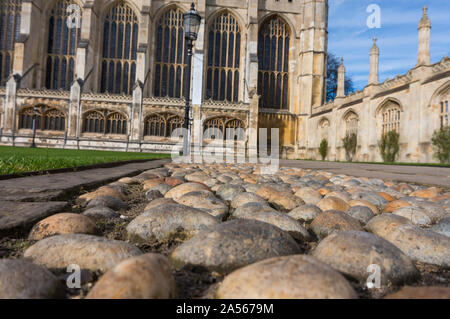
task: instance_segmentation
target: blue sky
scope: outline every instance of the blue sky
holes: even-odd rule
[[[369,67],[369,52],[372,45],[372,38],[377,37],[380,50],[380,81],[390,78],[394,78],[397,74],[404,74],[417,63],[418,35],[417,31],[418,23],[422,15],[422,9],[424,5],[428,5],[428,15],[432,23],[431,38],[431,63],[439,62],[443,56],[450,56],[450,0],[329,0],[329,28],[328,51],[344,59],[347,72],[353,79],[356,89],[361,89],[368,83]],[[381,9],[381,28],[371,29],[367,27],[367,19],[370,14],[365,11],[370,4],[377,4]]]

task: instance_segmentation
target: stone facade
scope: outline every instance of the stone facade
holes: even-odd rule
[[[424,14],[419,24],[419,37],[418,64],[404,75],[398,75],[393,79],[389,79],[382,83],[378,83],[378,63],[379,51],[374,38],[374,44],[370,51],[370,69],[369,84],[362,91],[356,92],[345,97],[338,94],[334,101],[314,109],[308,121],[308,132],[305,139],[307,144],[303,158],[319,158],[318,149],[322,138],[327,138],[329,145],[329,160],[345,161],[346,157],[342,140],[348,131],[356,132],[358,137],[357,153],[355,157],[355,161],[382,161],[378,148],[378,143],[382,134],[390,130],[396,130],[400,136],[400,151],[397,161],[402,162],[434,162],[431,140],[434,131],[448,124],[450,88],[450,59],[446,57],[434,64],[430,64],[430,34],[431,24],[424,7]],[[345,73],[344,68],[340,75],[341,81],[337,92],[343,91],[343,80]]]
[[[369,85],[362,91],[345,97],[341,85],[335,102],[324,104],[326,71],[328,6],[327,0],[196,0],[196,8],[203,18],[194,50],[191,81],[192,113],[192,141],[197,145],[209,143],[202,133],[208,128],[219,128],[226,138],[228,129],[243,129],[245,134],[236,134],[235,141],[251,155],[258,149],[258,128],[280,128],[281,156],[291,158],[318,158],[318,146],[322,137],[328,136],[330,160],[345,159],[341,140],[348,127],[358,133],[357,161],[379,160],[377,142],[383,129],[397,128],[400,132],[402,148],[399,160],[408,162],[433,161],[430,141],[433,131],[439,127],[445,112],[450,88],[450,61],[446,58],[431,66],[429,56],[430,22],[425,13],[419,27],[420,43],[417,66],[406,75],[378,84],[378,49],[375,44],[371,51]],[[0,65],[0,143],[6,145],[28,146],[33,139],[32,118],[37,117],[35,142],[40,146],[89,149],[169,152],[181,139],[170,139],[170,133],[184,123],[185,56],[182,35],[182,14],[189,9],[191,1],[143,0],[51,0],[0,0],[9,27],[0,27]],[[81,20],[72,19],[66,9],[70,4],[79,9]],[[73,23],[75,27],[65,28],[65,21]],[[340,77],[346,73],[342,65]],[[383,116],[391,122],[383,124]]]

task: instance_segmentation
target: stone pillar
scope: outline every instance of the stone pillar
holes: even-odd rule
[[[358,145],[361,145],[361,149],[359,153],[358,161],[369,161],[371,157],[371,145],[377,144],[377,123],[375,115],[378,101],[373,100],[373,89],[371,92],[369,89],[368,95],[364,98],[361,106],[360,107],[361,110],[367,110],[364,112],[360,112],[359,124],[358,137]]]
[[[431,23],[428,17],[427,12],[427,8],[426,5],[423,9],[423,15],[421,20],[420,20],[418,29],[419,33],[419,42],[418,57],[418,61],[417,65],[420,66],[426,65],[430,65],[430,39]]]
[[[198,155],[202,148],[203,136],[202,122],[203,122],[202,112],[203,92],[203,76],[204,62],[205,36],[206,0],[198,0],[197,2],[196,9],[202,18],[197,40],[196,40],[192,59],[192,76],[191,80],[192,92],[191,94],[192,98],[192,115],[193,125],[191,128],[191,140],[194,144],[193,150],[194,155]]]
[[[139,81],[145,84],[149,75],[149,67],[148,48],[148,44],[150,24],[150,7],[144,6],[141,11],[141,19],[139,27],[138,43],[136,67],[136,81]]]
[[[260,96],[254,91],[252,94],[250,101],[249,119],[248,124],[249,122],[249,127],[247,131],[248,141],[248,155],[251,160],[253,159],[256,160],[258,156],[258,120],[259,104],[259,100]],[[267,133],[270,134],[270,131]]]
[[[131,122],[130,129],[130,136],[131,142],[140,143],[141,137],[141,125],[143,121],[142,118],[143,94],[143,83],[137,80],[133,90],[133,96],[130,115]]]
[[[83,82],[81,79],[77,79],[77,80],[73,82],[70,92],[70,98],[68,114],[67,127],[67,137],[70,139],[75,139],[80,136],[81,128],[81,93]]]
[[[202,105],[194,105],[192,106],[192,110],[193,124],[192,129],[193,147],[191,148],[191,152],[194,156],[194,159],[196,163],[201,163],[202,161],[202,148],[203,136],[201,106]]]
[[[306,156],[309,145],[307,133],[310,122],[308,118],[312,113],[313,109],[322,105],[325,100],[327,48],[328,42],[328,0],[314,0],[312,1],[305,1],[303,8],[303,16],[300,25],[300,45],[297,66],[297,73],[291,84],[294,91],[294,96],[298,97],[297,106],[293,109],[293,113],[299,116],[296,140],[296,151],[298,151],[299,157]]]
[[[299,86],[299,105],[293,108],[292,112],[296,114],[306,114],[310,115],[313,108],[323,105],[325,98],[326,67],[327,49],[328,2],[324,0],[305,1],[302,28],[300,32],[300,50],[298,60],[298,77],[293,80],[292,87]]]
[[[250,104],[249,109],[249,121],[248,119],[249,126],[247,129],[247,140],[248,156],[252,159],[256,159],[258,155],[258,128],[259,100],[259,95],[257,94],[258,76],[258,16],[259,0],[248,0],[248,19],[247,23],[248,25],[247,36],[246,61],[245,65],[247,70],[245,81],[246,85],[244,85],[245,92],[244,96],[245,102]]]
[[[369,81],[369,85],[375,85],[379,83],[379,49],[376,43],[377,39],[373,37],[373,45],[370,51],[370,70]]]
[[[337,93],[336,98],[341,98],[345,97],[345,71],[346,73],[345,67],[343,63],[343,58],[341,58],[341,62],[339,67],[338,70]]]
[[[82,17],[81,33],[76,54],[76,61],[75,72],[76,78],[81,80],[80,94],[85,89],[88,91],[95,90],[97,83],[95,75],[97,70],[93,70],[96,66],[95,62],[96,56],[95,48],[97,47],[96,34],[96,27],[97,17],[95,12],[93,3],[87,3],[83,6]]]
[[[5,126],[4,124],[3,134],[15,135],[16,127],[16,102],[17,92],[20,82],[20,76],[17,74],[13,74],[15,75],[10,76],[6,84],[6,92],[4,108],[4,120]]]

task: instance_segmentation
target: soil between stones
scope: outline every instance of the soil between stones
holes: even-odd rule
[[[179,298],[188,299],[207,299],[214,298],[217,287],[223,280],[225,276],[210,272],[200,267],[187,267],[172,272],[177,284]],[[136,217],[141,214],[148,202],[141,184],[128,185],[124,188],[127,195],[126,203],[131,207],[126,211],[119,211],[121,218],[105,221],[96,221],[97,235],[116,240],[127,241],[126,226]],[[422,263],[414,262],[421,275],[420,280],[410,285],[415,287],[430,286],[439,286],[448,287],[450,282],[450,269]],[[23,238],[16,238],[6,237],[0,239],[0,258],[22,258],[24,251],[36,242]],[[388,285],[380,289],[369,289],[364,285],[347,276],[346,277],[361,299],[378,299],[400,290],[401,286]],[[173,239],[163,242],[154,240],[143,244],[134,244],[144,253],[158,253],[168,256],[183,242]],[[66,286],[66,298],[76,299],[85,297],[101,276],[101,272],[83,272],[82,289],[71,289]],[[313,241],[306,243],[297,241],[301,248],[303,254],[309,254],[318,244],[318,238],[312,233]],[[68,275],[65,271],[52,271],[64,284]],[[82,208],[73,199],[71,203],[72,207],[70,211],[76,213],[82,212]]]

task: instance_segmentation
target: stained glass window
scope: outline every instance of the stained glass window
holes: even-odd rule
[[[137,17],[132,8],[123,1],[119,1],[106,15],[103,27],[103,44],[101,68],[101,80],[100,91],[117,94],[125,94],[130,95],[136,78],[136,68],[138,29],[138,22]]]
[[[239,97],[239,86],[241,50],[241,30],[239,24],[232,14],[228,13],[223,13],[216,18],[209,27],[208,36],[208,49],[207,62],[206,79],[205,98],[208,100],[238,102]]]
[[[168,97],[179,98],[183,97],[185,66],[185,47],[183,21],[183,13],[180,9],[172,8],[163,14],[157,21],[156,25],[155,62],[154,67],[155,71],[154,76],[154,95],[157,97]]]
[[[47,57],[46,59],[45,84],[46,88],[56,90],[60,89],[65,90],[69,90],[72,83],[75,79],[75,67],[76,51],[81,32],[81,28],[68,28],[67,22],[71,13],[67,11],[67,7],[76,3],[69,0],[58,0],[54,5],[50,13],[48,25]]]
[[[0,0],[0,86],[5,85],[6,80],[12,71],[14,56],[14,42],[18,37],[20,32],[21,10],[21,0]]]
[[[144,127],[144,136],[169,137],[171,137],[173,132],[178,129],[183,127],[184,120],[180,116],[169,113],[159,113],[153,114],[148,116],[145,120]]]
[[[204,132],[207,132],[207,135],[213,135],[211,136],[207,136],[207,138],[217,139],[220,137],[226,140],[237,140],[241,141],[244,140],[244,126],[242,121],[238,119],[232,118],[226,118],[218,117],[207,120],[204,124]]]
[[[288,25],[282,19],[277,16],[273,16],[269,20],[265,21],[260,30],[258,44],[258,58],[259,62],[258,83],[258,94],[261,95],[261,107],[272,109],[288,109],[289,105],[289,59],[290,33]]]
[[[52,108],[48,108],[44,106],[37,107],[36,112],[35,113],[34,107],[29,107],[22,110],[19,114],[19,129],[33,129],[33,117],[36,116],[36,130],[47,131],[65,131],[65,127],[66,117],[64,113],[56,109]]]

